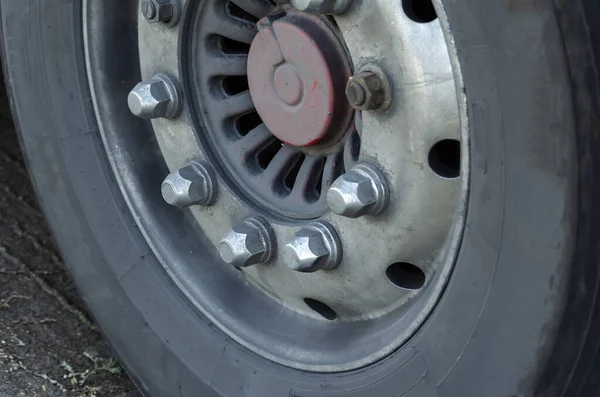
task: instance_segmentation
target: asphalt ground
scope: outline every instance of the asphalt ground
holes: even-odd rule
[[[34,397],[41,396],[90,397],[95,396],[136,397],[140,395],[111,352],[89,315],[61,260],[39,207],[27,173],[10,113],[3,85],[0,89],[0,397]]]

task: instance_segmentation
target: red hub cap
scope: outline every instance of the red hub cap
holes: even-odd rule
[[[336,143],[345,133],[352,119],[353,110],[345,99],[345,85],[351,74],[351,67],[344,48],[330,25],[319,17],[292,11],[284,14],[264,18],[258,22],[259,33],[251,45],[248,61],[248,78],[251,95],[258,113],[269,130],[282,141],[293,146],[304,147],[329,143]]]

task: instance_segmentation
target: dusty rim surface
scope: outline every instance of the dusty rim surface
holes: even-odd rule
[[[114,4],[96,0],[84,1],[84,29],[86,62],[95,113],[112,172],[133,217],[164,272],[195,309],[237,343],[268,360],[303,371],[330,373],[360,369],[389,355],[413,335],[433,309],[450,276],[462,230],[466,196],[468,155],[466,134],[462,134],[458,91],[443,27],[435,17],[423,22],[412,20],[398,3],[390,0],[363,4],[334,20],[309,16],[265,2],[245,13],[246,0],[182,1],[182,17],[178,26],[152,24],[132,5],[129,18],[138,19],[119,40],[130,44],[114,47],[110,21],[100,16],[111,14]],[[339,98],[330,65],[339,65],[351,59],[322,59],[322,40],[305,41],[317,31],[327,37],[325,48],[347,48],[358,72],[354,81],[378,80],[383,92],[380,106],[354,114],[355,129],[329,129],[323,114],[334,116],[329,101]],[[262,106],[262,100],[279,104],[296,116],[314,105],[324,107],[314,114],[323,126],[294,141],[280,127],[281,119]],[[307,56],[298,57],[274,44],[267,76],[256,72],[251,61],[263,59],[256,35],[272,31],[282,41],[301,44]],[[345,200],[362,201],[357,185],[368,179],[362,187],[374,192],[376,204],[362,214],[344,211]],[[353,131],[361,138],[355,154],[344,156]],[[414,65],[409,73],[397,73],[396,65]],[[389,36],[379,26],[394,26],[395,35]],[[118,84],[110,70],[123,70]],[[346,141],[337,139],[337,130],[346,131]],[[382,43],[373,54],[373,41]],[[379,15],[389,15],[382,25]],[[126,96],[129,110],[121,106]],[[304,132],[302,122],[294,130]],[[138,53],[130,53],[137,42]]]
[[[43,216],[39,209],[26,171],[9,111],[7,98],[2,84],[0,94],[0,397],[72,396],[77,397],[107,396],[136,397],[140,395],[112,354],[100,334],[87,315],[82,301],[57,253]]]

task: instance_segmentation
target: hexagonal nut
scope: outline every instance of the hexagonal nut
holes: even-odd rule
[[[198,162],[192,162],[191,164],[172,173],[163,182],[161,191],[164,200],[169,204],[176,207],[182,208],[197,204],[202,205],[210,205],[215,201],[216,195],[216,180],[213,169],[206,164]]]
[[[387,92],[386,85],[379,74],[371,71],[363,71],[349,78],[346,90],[347,96],[350,90],[357,91],[355,87],[351,86],[355,84],[362,88],[364,92],[364,101],[357,102],[348,97],[351,106],[358,110],[373,110],[380,109],[385,105]]]
[[[328,204],[330,209],[337,214],[352,218],[358,218],[370,212],[377,203],[377,192],[373,185],[372,180],[366,176],[355,172],[350,172],[343,175],[335,181],[328,192],[327,197]]]
[[[135,116],[146,119],[162,117],[168,113],[171,97],[167,88],[163,81],[157,79],[153,79],[149,81],[137,84],[128,96],[128,105],[130,110]]]
[[[340,14],[344,12],[348,9],[352,2],[352,0],[292,0],[292,3],[295,8],[301,11],[317,14]]]
[[[362,84],[352,79],[348,83],[345,90],[346,97],[351,106],[355,107],[359,107],[364,105],[367,98],[366,95],[366,91]]]
[[[222,259],[225,263],[238,267],[247,267],[261,263],[265,263],[271,260],[273,256],[274,235],[269,225],[261,218],[249,218],[241,224],[232,228],[222,240],[219,246],[219,252]]]
[[[174,0],[151,0],[154,7],[156,11],[153,16],[153,17],[148,19],[149,22],[154,23],[162,22],[163,23],[168,23],[172,21],[175,15],[175,7]]]
[[[327,200],[329,208],[337,214],[351,218],[357,218],[364,215],[377,215],[383,212],[388,205],[390,200],[390,196],[389,185],[383,173],[374,165],[367,163],[360,163],[349,171],[338,178],[332,185],[327,194]]]
[[[149,79],[138,83],[128,95],[128,105],[130,110],[135,116],[146,119],[162,118],[173,119],[179,116],[182,110],[183,105],[181,89],[178,82],[175,77],[167,73],[160,72],[156,74]]]
[[[296,271],[309,273],[321,270],[332,270],[338,266],[342,258],[342,246],[338,235],[332,225],[322,221],[318,221],[310,224],[298,231],[291,242],[286,245],[284,249],[284,258],[287,266]]]
[[[293,241],[285,246],[284,251],[286,258],[286,262],[291,269],[301,272],[314,272],[322,269],[328,260],[330,253],[325,243],[322,235],[317,231],[303,229],[297,233]]]

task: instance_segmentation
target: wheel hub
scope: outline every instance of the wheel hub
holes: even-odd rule
[[[289,11],[264,18],[257,23],[259,31],[252,43],[248,58],[248,79],[250,92],[258,113],[269,130],[283,142],[293,146],[305,147],[337,142],[345,134],[351,121],[353,111],[345,97],[345,86],[352,72],[346,51],[335,33],[322,18],[294,11]]]
[[[205,130],[198,136],[209,148],[216,169],[227,176],[233,189],[248,203],[259,209],[263,216],[292,220],[316,219],[329,211],[326,196],[328,189],[344,170],[356,166],[360,152],[360,139],[354,121],[354,111],[345,96],[345,87],[352,71],[349,53],[338,28],[330,17],[306,14],[292,9],[265,8],[254,16],[246,15],[230,1],[207,5],[199,15],[197,29],[183,54],[190,57],[181,66],[187,75],[185,91],[197,122]]]

